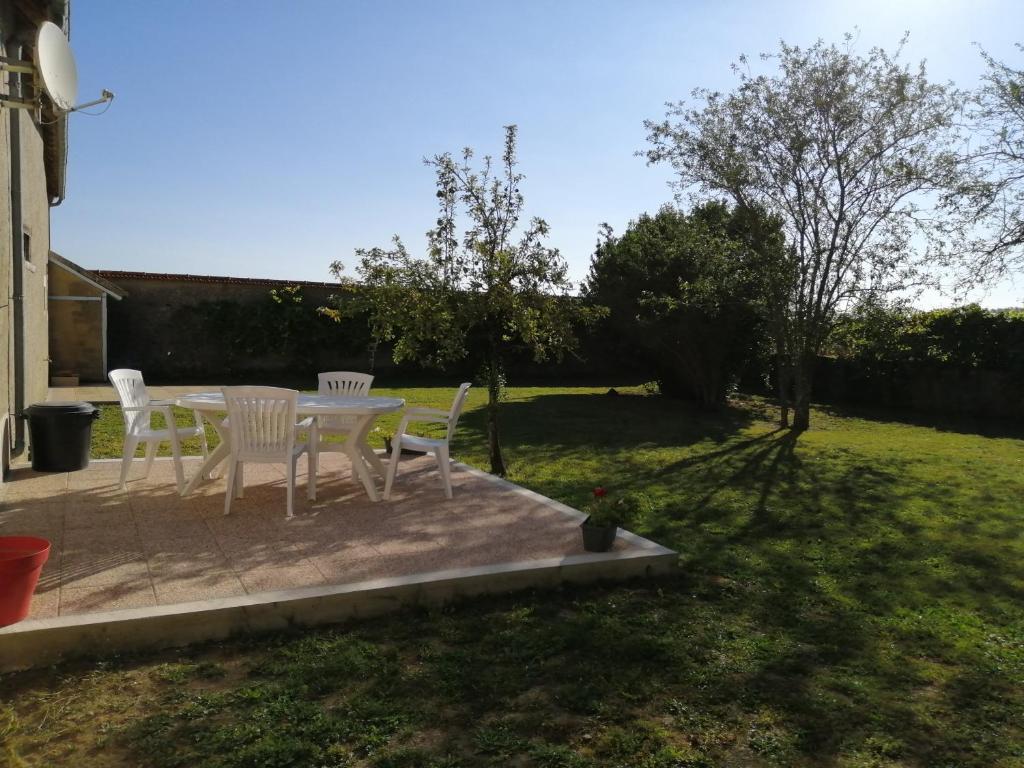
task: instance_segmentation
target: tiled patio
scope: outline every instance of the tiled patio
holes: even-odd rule
[[[30,619],[193,602],[290,589],[357,582],[479,566],[549,560],[584,554],[577,519],[561,505],[489,476],[463,468],[453,472],[454,499],[445,500],[433,462],[426,458],[405,458],[390,502],[370,503],[341,454],[323,454],[317,502],[307,502],[304,458],[296,489],[296,517],[286,520],[283,468],[267,465],[246,466],[246,496],[233,502],[231,516],[223,516],[224,479],[207,482],[194,494],[182,499],[175,491],[171,461],[157,460],[148,479],[141,478],[142,461],[137,461],[125,492],[117,489],[119,462],[93,462],[86,471],[63,474],[43,474],[17,468],[0,488],[0,535],[27,534],[47,537],[54,545],[36,593]],[[643,540],[621,537],[615,546],[620,553],[652,544]],[[199,461],[187,459],[186,474],[194,473]]]

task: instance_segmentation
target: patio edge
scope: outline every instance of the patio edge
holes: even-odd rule
[[[105,656],[120,652],[164,649],[246,634],[334,624],[350,619],[377,616],[409,606],[443,604],[458,598],[507,593],[533,588],[660,575],[672,572],[677,568],[677,553],[648,541],[649,549],[586,555],[443,571],[355,583],[270,592],[212,600],[26,621],[0,629],[0,672],[10,672],[50,665],[75,658]]]
[[[619,535],[633,546],[627,550],[445,570],[359,582],[267,592],[217,599],[25,621],[0,629],[0,672],[20,671],[82,657],[99,657],[123,652],[165,649],[235,636],[334,624],[351,619],[377,616],[409,606],[440,605],[456,599],[491,594],[503,594],[534,588],[661,575],[673,572],[678,568],[678,553],[628,531],[620,530]],[[465,464],[453,462],[454,467],[580,521],[586,514],[557,501]]]

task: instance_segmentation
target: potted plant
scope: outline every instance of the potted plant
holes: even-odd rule
[[[600,486],[593,489],[593,499],[584,510],[588,516],[581,524],[584,549],[593,552],[605,552],[611,549],[614,543],[619,526],[627,522],[629,507],[623,498],[615,500],[609,499],[606,489]]]
[[[29,614],[31,601],[43,566],[49,557],[51,545],[49,540],[33,536],[1,536],[0,541],[0,583],[3,587],[0,591],[0,628],[22,620]]]

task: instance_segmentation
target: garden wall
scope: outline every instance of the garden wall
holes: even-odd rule
[[[51,376],[66,373],[79,375],[83,381],[104,381],[106,377],[103,360],[103,336],[104,332],[102,290],[84,280],[79,276],[60,266],[61,262],[69,263],[52,253],[48,264],[49,324],[49,350]],[[87,297],[91,300],[68,299],[68,297]]]
[[[318,313],[316,308],[353,296],[351,287],[342,284],[96,270],[96,274],[123,288],[128,294],[122,301],[109,303],[108,366],[140,368],[152,382],[226,383],[256,379],[299,385],[314,380],[317,370],[370,370],[379,376],[420,377],[473,380],[475,372],[468,361],[442,373],[394,364],[388,346],[373,350],[365,318],[355,316],[336,322]],[[985,416],[1024,421],[1024,317],[972,307],[890,317],[887,324],[871,323],[875,335],[860,326],[845,330],[835,354],[820,358],[815,375],[814,398],[822,402],[892,408],[929,413]],[[592,330],[579,329],[579,353],[560,362],[535,363],[526,356],[506,361],[508,383],[592,381],[619,383],[656,378],[630,351],[610,338],[609,329],[599,322]],[[770,393],[764,386],[767,371],[749,370],[743,378],[743,390]]]
[[[880,407],[954,416],[979,416],[1024,421],[1024,382],[1019,375],[1010,372],[913,362],[899,363],[867,368],[860,361],[821,357],[818,364],[814,386],[815,399],[827,403]]]
[[[952,308],[922,311],[870,306],[843,319],[832,338],[832,353],[819,361],[814,388],[815,398],[827,402],[886,407],[928,413],[993,417],[1017,421],[1024,421],[1024,313],[1017,310],[988,310],[974,304]]]
[[[128,272],[99,270],[95,273],[125,289],[128,297],[109,306],[109,368],[125,367],[141,369],[152,380],[208,382],[230,381],[256,373],[308,375],[309,371],[348,368],[366,370],[370,364],[366,338],[315,313],[343,286],[328,283]],[[277,302],[271,293],[297,289]]]
[[[366,320],[358,315],[337,322],[316,312],[319,307],[332,304],[332,297],[353,298],[353,289],[343,284],[97,270],[93,272],[124,289],[127,295],[122,301],[109,303],[108,358],[110,368],[125,367],[141,369],[151,382],[213,383],[263,380],[293,384],[314,381],[317,370],[356,370],[405,379],[417,378],[473,380],[475,372],[470,362],[451,366],[446,372],[426,371],[414,365],[395,366],[389,345],[373,349]],[[536,363],[526,356],[505,361],[509,383],[594,379],[623,381],[641,376],[630,362],[612,352],[605,340],[581,332],[580,350],[560,363]]]

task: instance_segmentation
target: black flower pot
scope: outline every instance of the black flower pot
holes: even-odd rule
[[[580,526],[582,532],[584,548],[586,551],[597,552],[605,552],[610,550],[614,543],[617,533],[618,527],[615,525],[610,525],[604,526],[591,524],[589,516]]]

